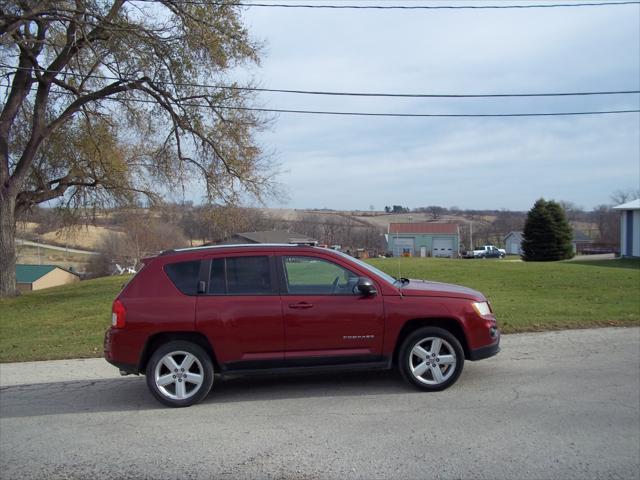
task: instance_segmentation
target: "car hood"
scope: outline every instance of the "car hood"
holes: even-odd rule
[[[401,287],[402,296],[432,296],[449,297],[470,299],[476,301],[485,301],[486,299],[483,294],[475,290],[462,286],[438,282],[428,281],[417,279],[410,279],[409,283]]]

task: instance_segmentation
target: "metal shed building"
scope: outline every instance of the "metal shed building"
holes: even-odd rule
[[[621,213],[620,236],[620,254],[624,257],[640,257],[640,198],[613,208]]]
[[[506,253],[512,255],[522,255],[522,249],[521,247],[523,238],[522,237],[522,232],[516,231],[512,231],[505,236],[504,239]]]
[[[387,236],[388,250],[395,256],[407,255],[412,256],[454,257],[458,256],[459,246],[459,229],[457,224],[451,223],[390,223]]]

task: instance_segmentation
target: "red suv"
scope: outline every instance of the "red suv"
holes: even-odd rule
[[[490,304],[481,293],[464,287],[421,280],[396,279],[363,262],[336,251],[303,245],[235,245],[171,250],[145,260],[143,269],[129,282],[113,303],[112,326],[106,333],[104,347],[105,359],[119,368],[122,374],[145,374],[149,389],[160,402],[173,407],[188,406],[201,400],[210,392],[215,373],[221,375],[303,371],[326,369],[389,369],[396,365],[405,379],[420,389],[432,391],[445,389],[454,383],[461,373],[465,359],[478,360],[498,353],[500,335]]]

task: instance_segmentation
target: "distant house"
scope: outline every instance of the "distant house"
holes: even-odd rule
[[[55,265],[34,265],[16,264],[16,281],[18,290],[22,292],[28,292],[68,284],[80,281],[80,276],[74,272]]]
[[[593,244],[594,240],[590,238],[583,232],[574,228],[573,233],[573,237],[571,242],[573,247],[573,252],[577,254],[581,254],[582,253],[589,248],[589,246]]]
[[[523,251],[522,250],[523,232],[513,231],[504,236],[505,249],[507,254],[522,255]],[[574,229],[572,241],[571,241],[574,253],[580,253],[587,247],[593,243],[593,239],[589,238],[584,232]]]
[[[268,231],[245,232],[235,234],[228,239],[217,243],[223,245],[237,244],[268,243],[277,243],[281,244],[298,243],[312,244],[316,245],[318,242],[315,240],[298,233],[284,230],[270,230]]]
[[[516,255],[522,255],[522,248],[523,232],[513,231],[507,234],[504,238],[505,248],[507,254]]]
[[[640,257],[640,198],[613,208],[621,213],[620,234],[620,254],[624,257]]]
[[[413,256],[454,257],[458,255],[460,235],[458,225],[454,223],[390,223],[388,230],[387,239],[388,251],[395,256]]]

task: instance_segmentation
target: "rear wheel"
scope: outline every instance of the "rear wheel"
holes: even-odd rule
[[[162,403],[171,407],[187,407],[204,399],[211,389],[214,374],[212,361],[206,351],[196,344],[186,341],[171,341],[159,347],[152,355],[146,369],[146,382],[152,394]]]
[[[405,380],[422,390],[433,391],[443,390],[455,383],[462,371],[464,363],[464,352],[460,343],[455,336],[448,331],[437,327],[425,327],[412,332],[404,341],[399,353],[399,369]]]

